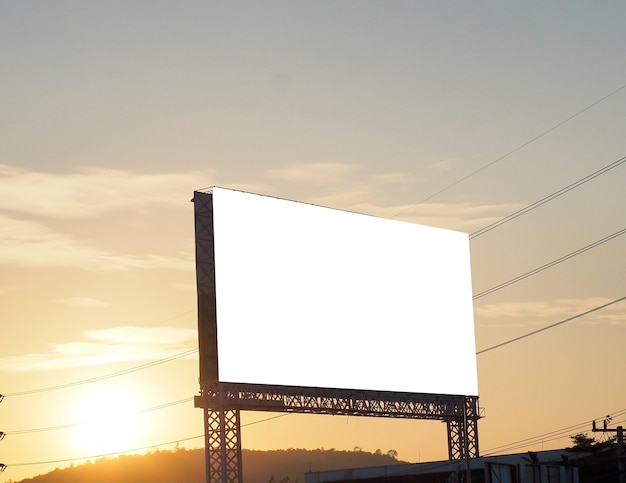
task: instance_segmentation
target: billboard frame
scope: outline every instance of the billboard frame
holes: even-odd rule
[[[223,382],[219,381],[214,239],[212,194],[194,190],[194,218],[195,230],[200,384],[200,395],[194,398],[195,407],[203,409],[204,421],[206,483],[242,482],[241,439],[240,410],[296,413],[323,414],[434,420],[446,421],[449,459],[467,459],[479,456],[477,423],[481,416],[477,396],[382,391]]]

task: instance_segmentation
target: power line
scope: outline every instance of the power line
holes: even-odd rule
[[[530,446],[542,442],[560,439],[566,436],[555,437],[547,439],[541,439],[547,436],[562,433],[565,431],[569,431],[575,428],[582,428],[589,425],[589,424],[593,420],[578,424],[550,432],[543,435],[540,435],[504,445],[499,446],[489,450],[481,453],[481,457],[487,456],[486,457],[498,454],[494,450],[501,448],[506,448],[510,447],[513,449]],[[399,476],[404,474],[408,474],[412,472],[412,468],[418,464],[425,464],[429,466],[427,468],[436,469],[445,467],[456,460],[447,460],[428,463],[416,463],[410,464],[410,468],[404,467],[401,469],[387,473],[389,475]],[[610,413],[616,417],[626,412],[625,408],[616,413]],[[517,443],[530,442],[527,444],[519,444]]]
[[[489,456],[497,454],[501,454],[505,451],[509,451],[530,446],[541,443],[553,441],[577,435],[582,429],[584,433],[584,428],[588,428],[592,421],[587,421],[589,422],[582,423],[541,435],[500,446],[488,450],[481,455],[485,456]],[[616,421],[618,424],[625,421]]]
[[[467,175],[427,197],[397,213],[390,218],[394,218],[414,207],[425,202],[454,187],[493,165],[501,161],[560,127],[571,120],[589,110],[615,94],[626,88],[626,83],[606,95],[578,111],[574,114],[539,134],[491,162],[471,172]]]
[[[553,437],[582,428],[589,425],[592,420],[580,423],[539,435],[495,447],[490,449],[483,453],[483,457],[497,454],[505,450],[515,449],[532,445],[543,441],[549,440],[560,439],[565,436]],[[94,459],[123,454],[130,453],[157,448],[191,440],[203,438],[205,435],[198,435],[158,444],[120,451],[88,456],[26,463],[11,463],[6,466],[30,466]],[[249,423],[243,424],[242,427],[250,426],[283,417],[289,416],[294,413],[285,413]],[[621,416],[626,413],[626,408],[618,411],[609,413],[615,417]],[[447,461],[442,463],[448,463]]]
[[[165,443],[126,450],[87,456],[54,460],[23,463],[6,463],[7,467],[16,466],[32,466],[45,464],[64,463],[62,462],[78,461],[102,458],[115,455],[119,455],[152,449],[195,439],[203,438],[203,435],[202,435],[181,439],[179,439]]]
[[[151,326],[154,327],[160,327],[164,325],[164,324],[172,321],[189,314],[195,312],[195,309],[191,309],[186,311],[162,320],[155,324]]]
[[[204,435],[200,435],[181,439],[177,439],[169,442],[146,446],[139,448],[130,449],[121,451],[117,451],[104,454],[54,460],[24,463],[7,463],[6,467],[15,466],[30,466],[68,462],[73,461],[78,461],[102,458],[110,456],[137,452],[166,446],[196,439],[204,438]],[[246,427],[291,415],[293,413],[286,413],[241,425],[241,427]]]
[[[626,157],[624,157],[590,174],[567,186],[519,210],[491,224],[484,227],[469,235],[470,239],[477,237],[522,215],[558,197],[566,193],[620,165],[626,162]]]
[[[484,353],[520,340],[555,327],[566,323],[589,314],[620,302],[626,300],[626,296],[620,298],[582,313],[576,315],[555,323],[539,329],[506,341],[476,352],[476,356]]]
[[[69,383],[24,391],[3,394],[5,397],[14,396],[20,396],[27,395],[72,387],[95,382],[119,376],[134,372],[158,365],[185,357],[199,351],[196,347],[195,349],[191,349],[179,354],[138,366],[92,378],[76,381]]]
[[[510,447],[521,447],[530,445],[545,439],[543,438],[551,438],[556,435],[561,434],[575,430],[581,429],[585,427],[589,427],[593,420],[588,420],[577,424],[551,431],[550,432],[538,435],[495,447],[483,452],[483,455],[487,455],[494,454]],[[618,417],[626,413],[626,409],[622,409],[618,411],[607,413],[612,415],[614,417]],[[523,444],[528,443],[530,444]]]
[[[63,425],[53,426],[47,427],[26,429],[22,430],[4,431],[5,435],[14,435],[59,430],[82,426],[90,424],[90,421],[82,421],[84,422],[71,423]],[[140,414],[153,411],[167,408],[176,405],[186,403],[193,401],[193,397],[183,399],[166,403],[148,408],[130,412],[129,414],[132,415]]]
[[[478,293],[473,296],[473,300],[475,300],[489,294],[529,277],[560,263],[574,257],[604,243],[625,233],[626,233],[626,228],[623,229],[608,236],[600,240],[598,240],[586,246],[541,266],[491,288]]]

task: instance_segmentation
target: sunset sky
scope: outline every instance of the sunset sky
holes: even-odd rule
[[[626,301],[615,302],[626,295],[626,218],[626,164],[616,163],[626,155],[626,2],[518,2],[484,1],[203,2],[125,1],[94,2],[0,2],[0,382],[1,463],[8,465],[0,480],[17,480],[108,454],[202,446],[202,411],[193,407],[192,397],[199,392],[192,191],[216,185],[410,222],[473,233],[604,168],[611,169],[512,221],[471,239],[473,291],[476,295],[580,250],[580,254],[474,301],[479,401],[485,416],[478,425],[482,454],[560,448],[570,444],[569,435],[591,430],[591,420],[613,415],[612,426],[626,422],[626,388],[621,378],[626,362]],[[440,422],[253,413],[243,413],[243,447],[252,449],[309,448],[396,450],[400,459],[417,462],[447,458],[446,429]],[[605,308],[487,352],[481,351],[607,304]],[[429,367],[388,367],[418,380]],[[386,364],[375,357],[361,364]]]

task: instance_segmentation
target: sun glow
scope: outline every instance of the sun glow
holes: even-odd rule
[[[144,432],[146,416],[141,411],[144,407],[140,398],[136,392],[128,388],[116,386],[87,392],[82,396],[78,398],[73,406],[72,417],[78,424],[73,430],[73,445],[85,456],[94,456],[131,450],[140,444]]]

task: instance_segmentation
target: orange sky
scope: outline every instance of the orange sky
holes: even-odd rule
[[[52,5],[18,1],[0,5],[0,260],[0,296],[3,342],[0,354],[0,430],[0,462],[9,465],[0,481],[17,480],[108,453],[202,446],[202,416],[191,400],[198,390],[192,191],[217,185],[384,217],[472,233],[622,158],[626,114],[624,4],[569,3],[567,10],[539,2],[458,4],[435,2],[250,3],[238,5],[191,2],[82,3],[63,0]],[[481,452],[566,447],[570,434],[590,430],[590,421],[614,414],[613,425],[626,421],[626,390],[617,377],[624,364],[625,304],[619,303],[477,357],[480,400],[486,416],[479,424]],[[626,166],[621,165],[506,224],[470,240],[475,295],[624,230]],[[474,301],[477,352],[624,297],[625,237],[619,236],[568,260]],[[445,426],[439,422],[245,413],[242,445],[255,449],[299,447],[397,451],[402,460],[423,461],[447,457]],[[425,367],[392,367],[409,378],[419,378]]]

